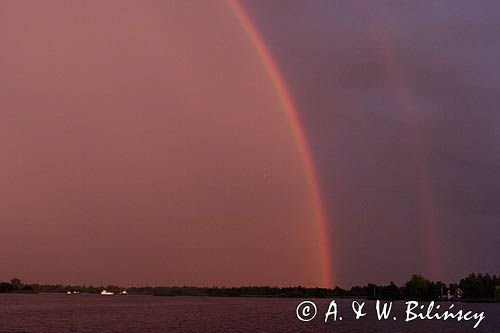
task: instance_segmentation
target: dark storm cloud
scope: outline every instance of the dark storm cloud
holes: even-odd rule
[[[277,60],[297,104],[312,146],[330,218],[332,249],[337,251],[340,284],[349,285],[354,282],[402,280],[416,271],[444,280],[454,279],[472,271],[498,273],[500,246],[498,239],[498,223],[500,216],[500,116],[498,109],[500,90],[500,4],[493,2],[461,2],[453,1],[430,3],[387,1],[372,2],[294,1],[248,2],[244,3]],[[429,236],[422,219],[431,218],[438,242],[433,249],[442,267],[442,273],[432,272],[420,253],[429,245]],[[422,215],[422,199],[432,208],[430,216]],[[429,192],[421,194],[418,184],[424,180]],[[420,178],[419,162],[427,176]]]

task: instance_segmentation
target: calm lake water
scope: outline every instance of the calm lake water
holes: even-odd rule
[[[367,301],[364,309],[367,315],[356,321],[351,306],[352,300],[336,300],[341,320],[333,321],[333,316],[324,324],[324,317],[331,300],[313,300],[317,306],[318,314],[311,322],[300,322],[296,316],[296,307],[305,299],[238,298],[190,297],[118,296],[47,294],[26,295],[14,294],[0,294],[0,332],[201,332],[404,332],[500,332],[500,304],[483,304],[455,303],[454,310],[485,312],[485,318],[477,329],[473,329],[475,320],[467,321],[415,320],[407,323],[405,314],[406,306],[404,302],[394,302],[390,320],[379,321],[375,313],[375,301]],[[447,309],[451,303],[440,303],[442,308]]]

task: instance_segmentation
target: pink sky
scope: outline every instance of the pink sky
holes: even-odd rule
[[[0,6],[0,72],[2,76],[0,83],[0,188],[0,281],[16,276],[28,282],[139,285],[145,284],[230,285],[253,284],[287,285],[292,284],[316,285],[321,283],[320,253],[307,184],[291,131],[272,86],[248,38],[224,2],[175,2],[175,6],[159,2],[28,2],[6,1]]]

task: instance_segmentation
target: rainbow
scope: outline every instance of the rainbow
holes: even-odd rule
[[[278,98],[285,112],[296,143],[299,155],[302,157],[303,165],[308,183],[309,189],[318,229],[318,237],[320,242],[322,270],[322,285],[329,287],[333,287],[333,280],[332,261],[330,256],[327,223],[326,215],[322,200],[317,176],[310,149],[300,122],[299,116],[291,96],[276,64],[269,50],[265,45],[264,41],[241,5],[237,0],[227,0],[228,5],[232,10],[254,46],[271,82],[275,89]]]

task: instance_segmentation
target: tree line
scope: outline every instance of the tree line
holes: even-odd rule
[[[93,294],[98,294],[104,289],[116,293],[126,289],[129,294],[167,296],[205,296],[238,297],[250,296],[255,297],[286,297],[309,298],[328,298],[337,297],[399,300],[404,299],[431,300],[438,300],[444,292],[454,294],[459,287],[462,292],[464,300],[500,300],[500,278],[495,275],[483,274],[471,274],[456,283],[446,284],[440,281],[434,282],[427,279],[421,275],[415,274],[403,286],[398,286],[391,282],[387,285],[377,285],[372,283],[362,286],[355,286],[349,289],[345,289],[338,287],[332,288],[307,288],[302,286],[288,287],[253,286],[231,287],[194,287],[190,286],[176,287],[152,287],[148,286],[124,288],[116,285],[100,286],[89,286],[50,284],[23,284],[17,277],[8,282],[0,282],[0,293],[62,293],[73,292]]]

